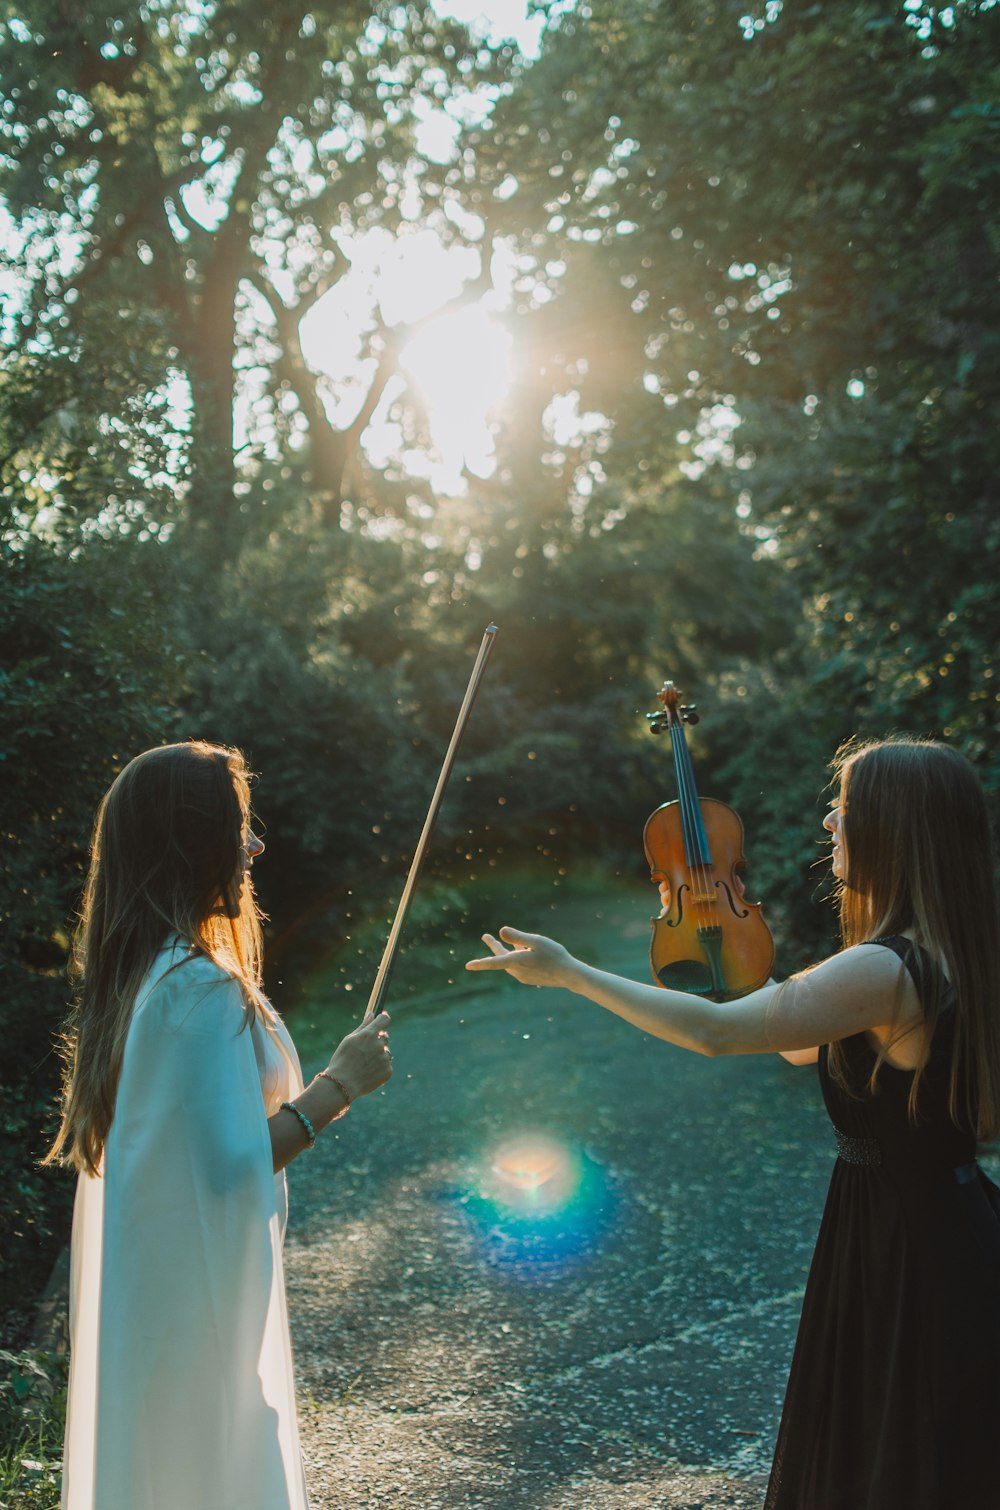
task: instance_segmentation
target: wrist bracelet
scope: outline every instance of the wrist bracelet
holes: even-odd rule
[[[339,1120],[349,1109],[352,1103],[352,1099],[343,1084],[337,1077],[325,1070],[317,1072],[317,1078],[324,1078],[331,1082],[337,1089],[344,1099],[345,1104],[342,1110],[337,1115],[333,1120]]]
[[[308,1145],[311,1149],[316,1141],[316,1132],[310,1119],[291,1101],[281,1102],[281,1109],[287,1109],[296,1116],[306,1134],[308,1141]]]

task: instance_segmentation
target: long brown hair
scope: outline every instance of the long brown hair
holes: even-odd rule
[[[956,750],[935,741],[894,738],[885,741],[844,747],[835,759],[847,871],[839,893],[841,932],[845,947],[912,929],[917,943],[944,961],[954,994],[955,1029],[949,1079],[949,1112],[954,1122],[987,1140],[1000,1134],[1000,957],[994,860],[989,817],[983,789],[970,763]],[[919,981],[927,1043],[932,1043],[947,987],[939,972],[923,971]],[[829,1060],[835,1073],[843,1074],[841,1046],[833,1044]],[[916,1071],[909,1104],[915,1115],[921,1070]],[[876,1061],[872,1082],[885,1059],[885,1047]]]
[[[62,1123],[45,1163],[62,1159],[96,1175],[114,1111],[126,1039],[137,995],[158,953],[172,934],[205,955],[242,984],[249,1026],[258,1011],[268,1011],[261,990],[261,923],[249,879],[236,893],[242,861],[241,849],[250,811],[249,774],[242,753],[196,740],[151,749],[132,760],[115,779],[98,810],[71,971],[78,984],[77,1000],[63,1044],[66,1068]]]

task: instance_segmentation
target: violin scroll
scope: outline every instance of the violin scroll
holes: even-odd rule
[[[680,694],[674,683],[668,680],[663,685],[657,696],[662,705],[662,712],[645,714],[651,734],[658,734],[669,729],[677,722],[686,723],[694,727],[699,721],[700,715],[696,713],[697,704],[681,705]]]

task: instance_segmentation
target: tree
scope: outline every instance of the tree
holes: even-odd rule
[[[996,500],[997,436],[987,417],[997,386],[997,202],[995,81],[1000,60],[1000,17],[992,5],[929,6],[865,0],[839,7],[673,0],[666,4],[592,4],[555,16],[540,61],[475,139],[483,210],[518,241],[525,267],[526,298],[545,299],[551,369],[610,421],[606,468],[629,469],[655,488],[662,462],[631,434],[672,431],[674,458],[702,489],[721,489],[756,558],[755,570],[784,585],[793,607],[778,648],[749,636],[743,667],[720,664],[721,688],[753,692],[754,718],[730,709],[741,758],[723,773],[767,831],[773,822],[758,774],[779,758],[791,773],[833,746],[850,732],[879,733],[894,725],[958,739],[993,786],[998,784],[994,666],[1000,623],[993,583],[1000,537]],[[788,851],[806,856],[815,812],[789,820]],[[795,917],[802,873],[795,869],[778,889]],[[789,724],[806,724],[819,740],[789,739]]]
[[[40,1173],[34,1165],[54,1133],[59,1071],[54,1034],[65,1015],[67,937],[78,901],[96,804],[126,754],[171,736],[175,717],[173,702],[184,674],[184,656],[175,637],[177,604],[154,541],[97,541],[70,560],[35,539],[16,552],[5,551],[0,582],[0,690],[4,711],[0,757],[3,779],[0,818],[5,859],[0,886],[0,964],[4,981],[0,1028],[4,1043],[2,1085],[4,1158],[11,1173],[0,1197],[0,1221],[7,1237],[0,1260],[0,1325],[44,1284],[56,1250],[64,1239],[71,1193],[68,1178],[51,1170]]]
[[[352,3],[311,10],[284,0],[261,9],[240,0],[196,11],[161,4],[98,4],[77,12],[49,0],[24,18],[9,10],[0,35],[6,158],[0,188],[20,231],[21,320],[12,345],[85,373],[97,355],[108,357],[101,335],[111,319],[125,336],[126,354],[142,346],[146,368],[115,358],[104,369],[105,413],[116,414],[137,382],[188,395],[189,433],[174,441],[185,453],[188,508],[193,519],[207,523],[231,553],[253,468],[234,456],[234,413],[242,404],[253,460],[289,447],[308,445],[308,479],[318,504],[336,522],[347,468],[391,371],[398,342],[374,310],[365,353],[376,369],[361,410],[346,428],[334,429],[326,415],[323,379],[305,365],[298,332],[303,315],[350,269],[350,240],[376,225],[397,228],[413,217],[426,164],[412,146],[415,122],[456,90],[467,91],[495,71],[493,55],[427,7]],[[441,230],[456,235],[453,224],[439,214]]]

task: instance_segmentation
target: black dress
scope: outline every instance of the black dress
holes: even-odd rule
[[[882,1064],[874,1095],[866,1089],[876,1054],[864,1033],[843,1041],[851,1094],[829,1073],[826,1047],[820,1050],[820,1082],[839,1148],[806,1291],[764,1510],[997,1510],[1000,1505],[1000,1190],[976,1168],[974,1139],[954,1126],[947,1109],[953,1010],[944,1006],[920,1086],[919,1119],[914,1125],[907,1104],[913,1073]],[[907,939],[877,939],[900,955],[918,984],[935,968]]]

